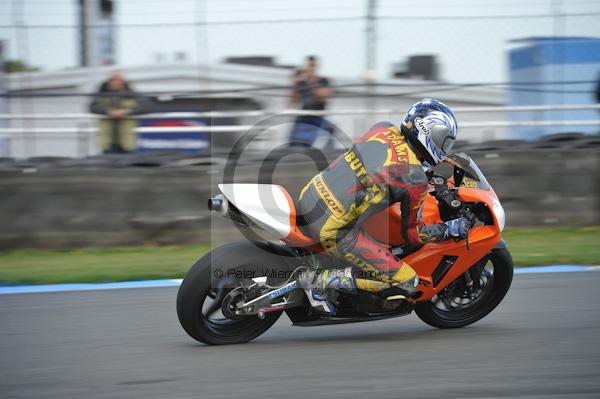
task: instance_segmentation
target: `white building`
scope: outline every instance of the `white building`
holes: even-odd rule
[[[94,116],[88,114],[88,105],[91,99],[87,94],[95,92],[100,84],[115,67],[73,69],[55,72],[40,72],[12,74],[7,77],[7,89],[14,95],[7,100],[8,129],[3,132],[8,139],[8,155],[14,157],[49,156],[81,156],[97,153],[93,130],[96,123]],[[505,92],[499,89],[470,87],[457,90],[441,83],[399,79],[378,82],[373,87],[365,88],[364,81],[330,78],[332,85],[339,87],[339,93],[328,102],[329,119],[350,136],[357,137],[376,121],[387,120],[397,123],[411,104],[424,97],[435,97],[455,108],[459,122],[505,121],[504,112],[482,113],[462,112],[460,108],[505,105]],[[291,85],[291,70],[282,68],[231,64],[197,65],[174,63],[121,68],[133,88],[138,92],[183,93],[214,97],[218,95],[206,91],[225,91],[217,97],[253,98],[264,111],[277,112],[288,109],[288,91],[285,87]],[[504,128],[485,128],[484,130],[465,128],[460,133],[463,140],[499,139],[504,137]],[[269,141],[284,142],[285,132],[272,132]],[[268,90],[247,91],[240,93],[230,91],[236,89],[252,89],[272,87]],[[17,94],[47,94],[43,97],[16,97]],[[243,118],[239,123],[251,124],[259,120]],[[375,115],[368,110],[381,110]],[[38,115],[37,119],[31,119],[31,115]]]

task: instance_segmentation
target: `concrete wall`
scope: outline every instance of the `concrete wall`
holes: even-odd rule
[[[4,167],[0,165],[0,248],[71,248],[78,247],[199,243],[229,239],[237,233],[228,221],[209,217],[205,202],[221,179],[222,166],[106,167],[77,165]],[[600,150],[542,151],[538,150],[471,153],[499,195],[507,213],[508,226],[573,225],[600,225]],[[294,197],[317,169],[305,156],[287,156],[274,169],[274,182],[288,187]],[[236,175],[236,181],[257,182],[259,166],[256,162],[245,162]]]

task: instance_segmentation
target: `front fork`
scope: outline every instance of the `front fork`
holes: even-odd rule
[[[464,272],[464,276],[466,281],[466,291],[469,295],[470,294],[473,292],[474,284],[470,272],[470,270],[469,269]]]

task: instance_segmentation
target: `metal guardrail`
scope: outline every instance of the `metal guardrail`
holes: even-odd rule
[[[93,134],[99,130],[95,127],[80,127],[58,128],[39,128],[33,127],[31,128],[0,128],[0,133],[4,133],[8,138],[17,137],[36,137],[38,133],[46,136],[44,137],[61,138],[70,138],[82,134]],[[228,133],[236,133],[248,131],[254,125],[233,125],[229,126],[201,126],[147,127],[138,127],[134,129],[138,133],[180,133],[185,132]]]
[[[23,123],[21,127],[0,127],[0,135],[6,139],[6,151],[10,154],[11,143],[15,140],[35,143],[36,140],[47,139],[79,140],[78,153],[89,153],[94,135],[98,132],[94,123],[104,117],[100,115],[87,113],[66,113],[64,114],[0,114],[0,121],[18,121]],[[391,109],[347,109],[312,111],[287,109],[277,112],[265,110],[239,111],[177,112],[158,113],[132,116],[137,119],[198,118],[216,119],[225,118],[255,118],[257,122],[262,118],[277,116],[297,116],[304,115],[327,116],[354,116],[401,115],[406,111]],[[600,119],[558,120],[508,120],[460,122],[460,129],[511,128],[517,127],[584,126],[600,126]],[[565,111],[590,110],[600,110],[600,104],[571,104],[565,105],[492,106],[472,107],[454,107],[456,113],[464,114]],[[139,134],[165,133],[202,132],[212,134],[244,133],[253,127],[246,119],[244,125],[190,126],[141,126],[134,129]],[[71,121],[70,127],[38,127],[36,121]],[[80,126],[72,126],[74,121]]]
[[[600,126],[600,119],[596,120],[581,120],[569,121],[561,120],[539,121],[504,121],[482,122],[464,122],[460,124],[460,129],[492,128],[491,127],[505,128],[514,127],[539,127],[562,126]],[[9,138],[18,137],[36,137],[39,133],[52,138],[70,138],[82,134],[92,134],[97,132],[97,128],[93,127],[47,128],[35,128],[0,128],[0,132]],[[134,129],[138,133],[188,133],[192,132],[221,133],[238,133],[245,132],[251,129],[254,125],[231,125],[229,126],[185,126],[163,127],[138,127]]]
[[[479,122],[464,122],[459,125],[460,129],[471,128],[500,127],[541,127],[564,126],[595,126],[600,125],[600,119],[596,120],[558,120],[536,121],[509,121]]]
[[[392,114],[404,114],[407,110],[389,109],[355,109],[315,111],[309,110],[296,110],[290,109],[277,112],[264,110],[246,111],[218,111],[196,112],[179,112],[157,113],[131,116],[136,119],[189,118],[220,118],[243,117],[263,117],[279,115],[288,115],[292,116],[309,115],[321,116],[334,115],[369,115]],[[456,107],[452,109],[457,113],[513,112],[571,111],[576,110],[600,110],[600,104],[570,104],[568,105],[541,105],[519,106],[494,106],[472,107]],[[14,114],[0,114],[0,120],[66,120],[103,119],[102,115],[87,113],[45,114]]]
[[[263,110],[247,111],[174,112],[139,115],[131,116],[136,119],[193,118],[202,118],[263,117],[279,115],[287,116],[313,115],[318,116],[351,115],[356,116],[363,115],[402,114],[403,111],[391,109],[348,109],[342,110],[309,111],[305,110],[285,110],[277,112]],[[568,105],[497,106],[473,107],[456,107],[454,112],[461,113],[508,112],[533,112],[556,111],[589,110],[600,110],[600,104],[572,104]],[[461,122],[461,129],[488,128],[567,126],[595,126],[600,125],[600,119],[596,120],[578,120],[510,121]],[[96,127],[82,127],[48,128],[32,127],[22,128],[6,127],[0,128],[0,132],[11,138],[19,134],[21,137],[42,134],[56,138],[72,137],[72,135],[95,133]],[[224,133],[237,133],[247,131],[252,125],[230,125],[228,126],[189,126],[167,127],[136,127],[136,133],[191,132]],[[70,113],[68,114],[0,114],[0,120],[98,120],[104,117],[100,115],[87,113]]]

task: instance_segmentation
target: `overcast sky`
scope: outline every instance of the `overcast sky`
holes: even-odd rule
[[[362,77],[365,69],[364,20],[358,18],[365,15],[367,0],[178,0],[116,0],[117,48],[117,62],[124,66],[156,63],[158,53],[169,59],[177,52],[185,53],[190,61],[217,62],[228,56],[251,55],[274,55],[280,63],[298,64],[306,54],[317,54],[322,60],[322,73],[334,77]],[[391,65],[413,54],[437,54],[442,67],[442,78],[454,82],[507,81],[506,49],[510,47],[508,40],[525,37],[563,35],[600,37],[600,0],[551,1],[547,0],[453,0],[406,1],[378,0],[377,16],[381,17],[377,23],[377,76],[382,79],[390,75]],[[14,1],[0,0],[0,38],[8,41],[10,58],[25,59],[30,64],[49,70],[77,66],[76,0],[24,0],[21,14]],[[259,24],[235,24],[197,25],[198,22],[214,23],[218,21],[266,21]],[[542,15],[553,15],[557,12],[582,15],[557,18],[535,17]],[[35,25],[30,28],[17,30],[14,25],[21,19],[25,25]],[[310,22],[284,22],[291,19],[310,19]],[[331,20],[355,16],[355,20]],[[53,28],[43,28],[38,25],[58,25]],[[497,18],[502,15],[522,18]]]

